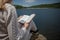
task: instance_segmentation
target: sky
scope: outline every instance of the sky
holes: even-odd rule
[[[13,3],[19,5],[21,5],[27,7],[34,5],[44,4],[48,4],[60,2],[60,0],[13,0]]]

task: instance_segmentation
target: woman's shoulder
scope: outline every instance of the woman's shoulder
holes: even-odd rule
[[[7,9],[15,9],[15,6],[11,5],[13,4],[6,3],[5,6]]]

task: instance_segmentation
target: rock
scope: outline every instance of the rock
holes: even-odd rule
[[[37,33],[32,33],[32,36],[30,40],[47,40],[47,38],[42,35],[43,34]]]

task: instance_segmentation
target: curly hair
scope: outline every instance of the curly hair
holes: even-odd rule
[[[5,3],[11,3],[13,1],[11,0],[0,0],[0,10],[5,10]]]

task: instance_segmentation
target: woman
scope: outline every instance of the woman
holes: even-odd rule
[[[13,0],[0,0],[0,40],[8,40],[10,39],[11,40],[16,40],[14,33],[16,33],[15,30],[16,32],[18,24],[17,21],[17,16],[15,7],[11,4],[11,1]],[[28,25],[26,22],[23,26],[25,26],[20,29],[24,31],[27,29]],[[14,30],[12,30],[13,27]],[[8,39],[8,35],[9,37],[9,39]],[[16,34],[16,35],[17,35],[18,34]]]
[[[0,40],[25,40],[26,39],[24,36],[28,31],[27,31],[29,27],[27,26],[30,24],[27,23],[23,23],[25,24],[21,26],[23,27],[19,28],[20,25],[17,21],[17,16],[15,7],[11,4],[12,0],[0,0]],[[28,37],[27,35],[26,37]],[[25,39],[23,39],[24,37]],[[18,29],[19,29],[19,30],[18,31]],[[29,33],[28,32],[28,34],[29,34]],[[27,39],[27,40],[28,40],[29,39]]]

